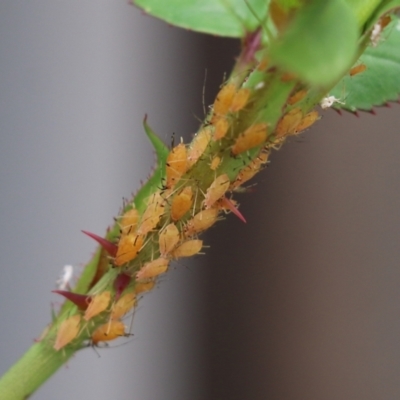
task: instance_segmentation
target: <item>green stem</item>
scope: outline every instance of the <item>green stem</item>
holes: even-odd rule
[[[13,367],[9,369],[7,373],[0,379],[0,398],[3,400],[22,400],[26,399],[44,382],[52,375],[75,353],[76,348],[67,348],[63,351],[57,351],[47,342],[42,341],[33,345]]]

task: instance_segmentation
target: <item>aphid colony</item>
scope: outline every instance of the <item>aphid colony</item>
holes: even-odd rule
[[[111,265],[120,271],[114,283],[115,295],[107,290],[91,296],[87,296],[58,291],[77,305],[81,313],[69,317],[59,325],[53,349],[59,350],[70,343],[96,319],[96,329],[89,335],[93,344],[127,335],[121,318],[135,306],[137,294],[153,289],[156,278],[167,271],[170,261],[195,255],[201,251],[204,243],[197,236],[213,225],[218,219],[221,212],[232,212],[245,222],[234,201],[227,196],[228,192],[239,191],[242,185],[253,177],[267,162],[271,146],[281,142],[286,136],[296,134],[312,125],[319,118],[315,110],[305,114],[295,105],[306,96],[307,91],[302,89],[292,94],[287,102],[289,109],[278,122],[269,147],[264,145],[267,140],[269,127],[267,123],[256,121],[238,134],[228,136],[236,114],[245,108],[251,97],[250,89],[243,88],[237,89],[233,83],[228,83],[222,87],[216,98],[208,124],[201,129],[189,146],[181,143],[171,149],[166,159],[165,178],[158,189],[147,198],[144,211],[140,213],[136,208],[129,209],[118,220],[120,235],[118,243],[114,244],[87,232],[84,232],[100,243],[110,254]],[[232,181],[226,173],[218,172],[225,156],[234,159],[241,155],[247,158],[248,150],[261,147],[258,154],[248,159]],[[209,176],[213,176],[212,180],[205,188],[189,171],[195,167],[199,160],[203,160],[202,167],[207,166]],[[221,140],[226,140],[229,152],[218,152],[218,147]],[[133,290],[123,294],[124,290],[130,286],[132,280],[134,284]],[[217,152],[207,152],[213,145]],[[99,325],[99,319],[105,323]]]

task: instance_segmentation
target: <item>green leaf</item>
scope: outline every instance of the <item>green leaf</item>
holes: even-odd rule
[[[366,29],[369,30],[376,22],[381,16],[395,9],[400,7],[400,0],[383,0],[385,1],[381,1],[380,5],[376,8],[374,12],[371,16],[366,25]]]
[[[153,145],[157,156],[157,164],[155,169],[152,175],[146,183],[139,191],[135,197],[134,201],[135,205],[139,212],[143,211],[146,205],[144,200],[151,195],[157,188],[161,187],[162,181],[165,176],[166,162],[167,157],[169,153],[169,149],[165,145],[159,138],[152,130],[147,123],[147,118],[146,116],[143,122],[145,131],[149,139]]]
[[[345,0],[350,7],[354,13],[357,19],[360,29],[364,25],[366,21],[370,19],[374,13],[377,7],[378,7],[385,1],[379,0]]]
[[[141,8],[147,13],[153,16],[161,19],[170,24],[191,30],[204,33],[229,37],[244,37],[246,33],[253,31],[260,25],[260,21],[264,21],[269,5],[269,0],[133,0],[133,4]]]
[[[378,106],[384,104],[389,101],[393,101],[397,100],[400,93],[400,19],[393,17],[394,19],[386,28],[382,34],[381,41],[377,47],[368,47],[359,60],[367,66],[366,71],[352,77],[348,75],[341,80],[330,93],[332,95],[346,103],[344,104],[336,103],[334,108],[343,108],[351,111],[362,110],[371,110],[373,106]]]
[[[307,4],[304,8],[300,9],[297,16],[282,37],[272,43],[270,54],[271,62],[296,75],[305,82],[311,85],[326,87],[332,84],[341,77],[352,64],[357,50],[358,30],[356,17],[344,0],[335,0],[333,1],[317,1]]]

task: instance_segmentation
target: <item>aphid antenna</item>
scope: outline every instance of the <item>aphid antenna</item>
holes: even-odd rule
[[[207,76],[207,67],[205,70],[203,85],[202,92],[202,102],[204,117],[206,117],[206,113],[205,98],[205,91]]]

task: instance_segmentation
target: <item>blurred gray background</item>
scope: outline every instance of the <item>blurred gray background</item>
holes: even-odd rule
[[[242,210],[249,222],[245,225],[231,215],[204,239],[211,245],[205,256],[176,265],[141,302],[134,319],[133,338],[127,345],[100,351],[100,358],[91,348],[78,354],[31,398],[39,400],[96,399],[138,400],[235,399],[400,399],[400,290],[400,189],[400,107],[394,104],[391,109],[379,108],[377,117],[367,114],[338,116],[332,111],[323,112],[323,119],[305,134],[293,139],[273,156],[271,166],[259,175],[255,193],[241,196]],[[82,0],[78,1],[15,1],[0,2],[0,263],[3,277],[0,281],[0,375],[21,356],[50,320],[51,304],[60,300],[50,293],[64,264],[72,263],[78,267],[88,260],[96,245],[80,233],[80,228],[103,234],[125,197],[137,189],[152,167],[154,156],[140,125],[146,112],[150,124],[168,144],[172,133],[190,138],[202,116],[202,87],[207,68],[206,104],[210,104],[224,73],[228,72],[239,46],[236,41],[210,38],[170,27],[145,15],[126,2]]]

